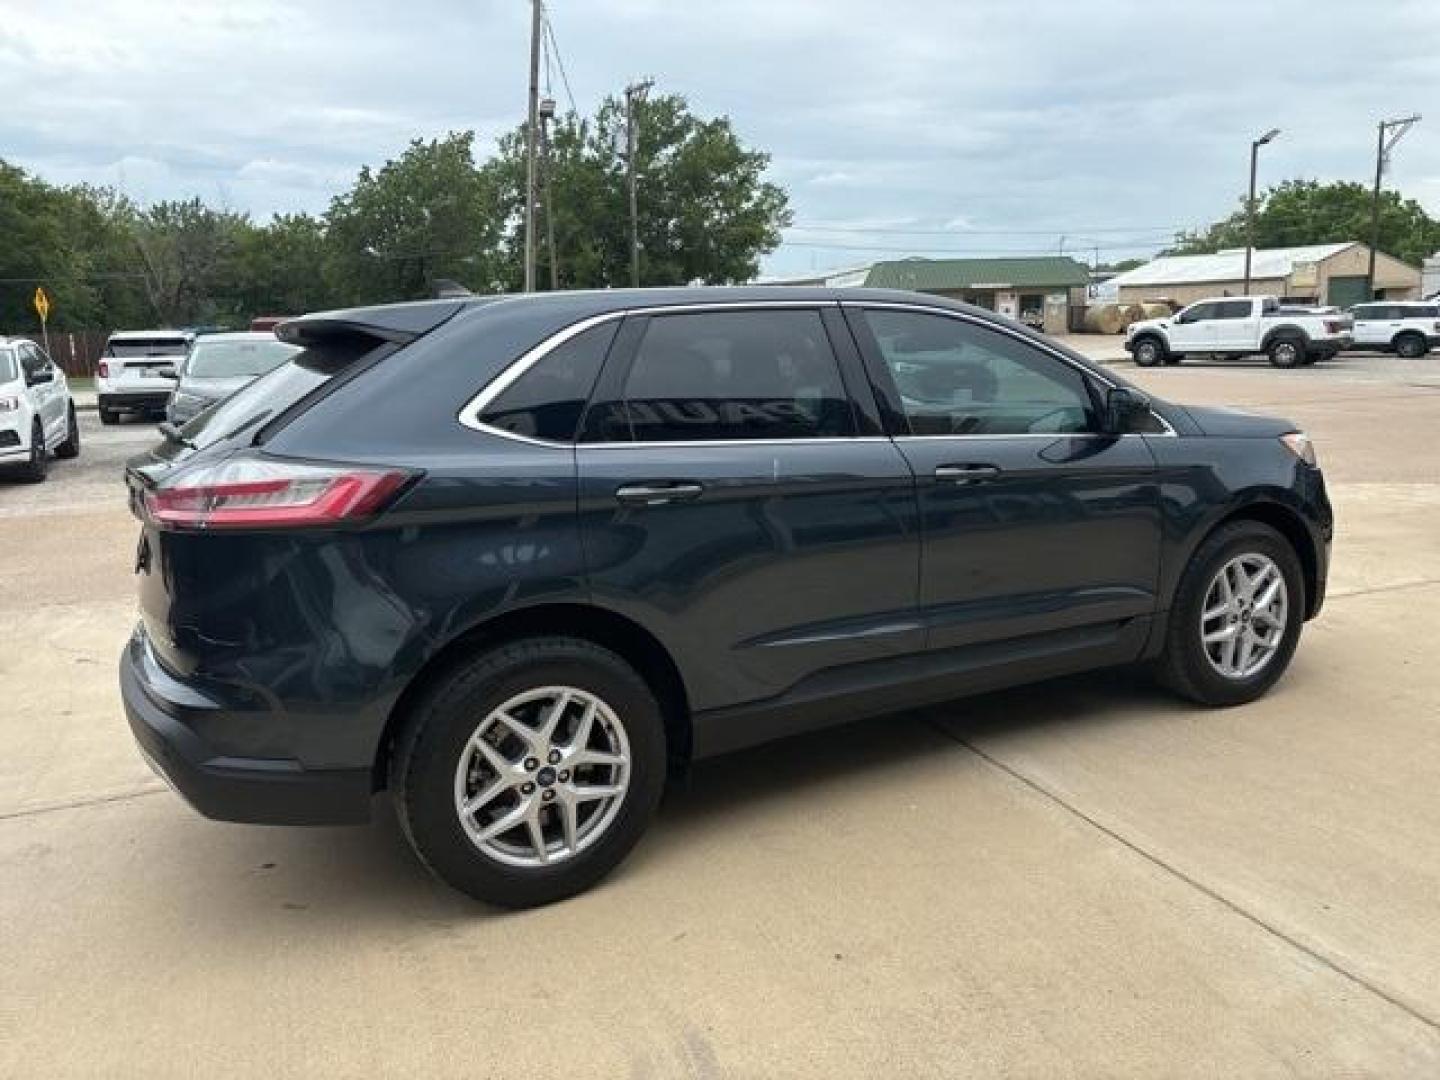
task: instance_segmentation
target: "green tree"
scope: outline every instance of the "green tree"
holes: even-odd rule
[[[309,214],[276,215],[266,226],[249,228],[240,234],[235,266],[238,307],[245,316],[298,314],[334,306],[338,301],[324,275],[328,249],[324,223]]]
[[[177,325],[236,323],[243,317],[236,283],[239,252],[246,232],[253,228],[246,215],[207,208],[198,198],[182,201],[164,201],[151,206],[133,216],[132,231],[144,288],[155,318],[162,324]]]
[[[399,158],[388,161],[376,171],[364,166],[350,192],[333,199],[325,218],[328,280],[341,303],[361,303],[422,298],[431,295],[436,279],[454,279],[478,291],[495,291],[494,257],[501,219],[486,176],[473,162],[473,132],[462,132],[429,142],[414,140]]]
[[[763,178],[770,156],[744,147],[727,117],[707,120],[695,116],[680,95],[664,95],[639,105],[636,153],[641,284],[648,285],[746,282],[758,273],[760,257],[777,247],[791,216],[785,191]],[[630,284],[629,218],[626,180],[624,103],[612,97],[589,120],[570,113],[554,124],[549,157],[549,199],[543,197],[537,224],[537,283],[548,288],[549,274],[544,213],[552,212],[561,288],[611,287]],[[502,138],[497,156],[486,167],[504,210],[504,284],[511,289],[521,287],[525,166],[525,130],[523,126]]]
[[[1257,198],[1255,221],[1255,246],[1261,249],[1359,240],[1368,243],[1371,236],[1372,190],[1356,182],[1321,183],[1315,180],[1296,179],[1281,183]],[[1415,200],[1402,198],[1397,192],[1381,189],[1379,250],[1416,266],[1440,247],[1440,225]],[[1245,247],[1247,238],[1245,201],[1242,196],[1238,210],[1200,233],[1182,235],[1172,254],[1212,253],[1227,248]]]

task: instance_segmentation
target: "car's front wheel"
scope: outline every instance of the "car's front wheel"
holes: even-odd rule
[[[1284,673],[1298,644],[1306,603],[1304,581],[1299,560],[1289,541],[1269,526],[1251,520],[1224,525],[1201,543],[1183,576],[1169,615],[1166,643],[1158,666],[1162,681],[1185,697],[1209,705],[1234,705],[1249,702],[1264,694]]]
[[[1153,367],[1165,360],[1165,350],[1160,341],[1152,337],[1145,337],[1136,343],[1134,349],[1134,360],[1137,365],[1145,367]]]
[[[619,656],[591,642],[563,637],[529,638],[492,649],[449,671],[416,704],[392,761],[391,787],[403,829],[422,861],[442,880],[473,897],[505,907],[526,907],[552,902],[585,890],[614,868],[640,839],[662,794],[666,764],[665,731],[660,707],[646,682]]]

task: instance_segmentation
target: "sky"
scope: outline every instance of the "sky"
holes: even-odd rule
[[[762,268],[766,274],[796,274],[909,256],[1066,253],[1103,261],[1153,252],[1179,231],[1228,215],[1246,189],[1250,140],[1275,126],[1283,133],[1260,153],[1260,187],[1294,177],[1372,181],[1378,119],[1429,113],[1396,148],[1386,182],[1440,217],[1440,0],[1188,0],[1024,0],[548,0],[546,7],[567,81],[552,67],[553,96],[586,112],[639,76],[686,97],[697,114],[730,116],[743,142],[772,154],[770,177],[788,190],[796,223]],[[141,202],[192,196],[264,219],[274,212],[323,211],[363,164],[378,165],[414,139],[473,129],[484,152],[526,109],[528,0],[231,0],[0,0],[0,156],[53,182],[111,184]]]

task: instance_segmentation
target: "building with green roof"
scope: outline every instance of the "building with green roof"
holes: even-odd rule
[[[1088,267],[1067,256],[955,259],[910,258],[875,263],[863,282],[868,287],[906,289],[946,296],[984,307],[1055,333],[1069,328],[1071,309],[1083,306],[1090,277]]]

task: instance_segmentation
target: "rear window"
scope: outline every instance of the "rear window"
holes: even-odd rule
[[[182,428],[185,438],[199,448],[236,438],[251,439],[264,425],[324,386],[333,378],[385,346],[371,338],[357,337],[338,341],[319,343],[301,351],[225,400],[218,406],[202,413]]]
[[[202,378],[231,378],[262,375],[272,370],[298,351],[296,347],[275,339],[239,341],[202,341],[196,343],[185,366],[185,377]]]
[[[106,356],[122,359],[164,356],[184,356],[190,344],[185,337],[155,337],[153,338],[140,338],[112,339],[108,341],[105,350]]]

